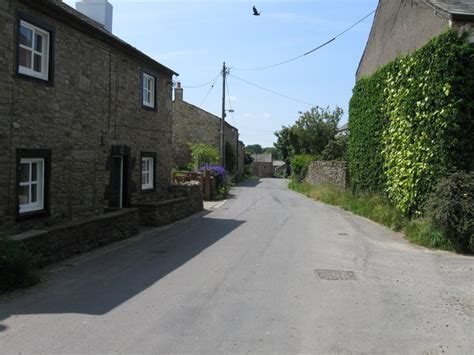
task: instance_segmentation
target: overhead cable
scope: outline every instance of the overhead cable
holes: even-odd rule
[[[317,106],[318,105],[314,104],[301,100],[282,94],[266,88],[259,85],[251,82],[247,80],[237,77],[233,74],[229,74],[229,76],[246,83],[249,85],[256,87],[262,90],[287,99],[307,105],[313,107]]]
[[[182,84],[182,88],[185,88],[190,89],[203,87],[208,85],[214,82],[221,76],[222,72],[221,70],[218,75],[212,79],[207,82],[202,84],[189,86],[183,85]]]
[[[286,64],[293,61],[297,60],[314,52],[326,46],[355,27],[369,17],[374,14],[377,10],[375,9],[356,22],[332,38],[320,45],[302,54],[284,61],[270,65],[261,67],[241,69],[241,68],[232,67],[232,69],[239,71],[256,71],[268,69]]]
[[[215,85],[222,72],[214,79],[214,81],[211,86],[207,93],[201,102],[199,106],[202,106],[208,97]]]

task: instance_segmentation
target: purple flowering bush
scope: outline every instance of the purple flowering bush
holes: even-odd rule
[[[204,164],[199,169],[200,172],[210,171],[212,176],[213,176],[217,179],[217,183],[219,187],[220,186],[223,185],[227,180],[228,175],[224,167],[218,165]]]

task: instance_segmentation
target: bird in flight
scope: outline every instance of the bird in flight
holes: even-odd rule
[[[259,12],[258,11],[256,7],[254,5],[253,8],[253,15],[256,16],[260,16],[261,13]]]

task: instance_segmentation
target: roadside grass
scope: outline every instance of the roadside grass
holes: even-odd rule
[[[390,228],[395,231],[402,231],[405,235],[407,240],[415,244],[430,248],[454,251],[454,247],[450,241],[427,219],[418,219],[410,220],[400,212],[384,197],[376,194],[360,193],[362,194],[354,194],[350,191],[340,189],[332,185],[320,185],[316,186],[305,182],[290,181],[289,188],[306,196],[330,205],[338,206],[345,210],[361,216],[365,217]]]

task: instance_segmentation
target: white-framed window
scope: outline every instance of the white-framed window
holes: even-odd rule
[[[50,33],[23,20],[20,21],[19,46],[18,72],[22,74],[45,80],[49,80],[49,69]]]
[[[19,173],[19,210],[20,214],[30,212],[44,210],[44,180],[45,160],[42,158],[22,158],[20,162]]]
[[[143,73],[143,95],[142,93],[143,99],[143,105],[147,107],[154,108],[155,106],[155,77],[152,76],[146,73]]]
[[[142,190],[151,189],[155,188],[154,187],[153,183],[154,179],[154,158],[152,157],[142,157]]]

